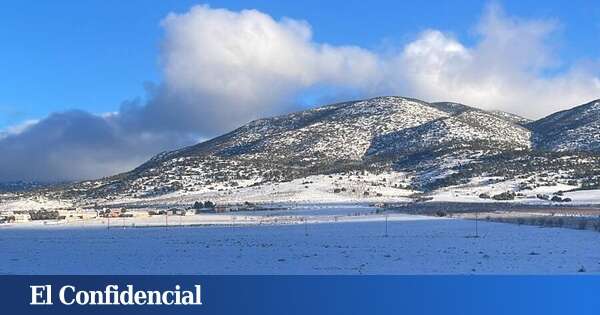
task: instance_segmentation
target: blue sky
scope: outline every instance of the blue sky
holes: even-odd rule
[[[3,1],[0,11],[0,70],[0,129],[30,119],[40,119],[53,112],[76,108],[96,113],[116,111],[123,100],[145,96],[143,85],[145,81],[160,82],[161,74],[158,64],[160,40],[163,35],[159,22],[170,12],[184,12],[199,2],[191,1]],[[313,41],[340,45],[355,45],[374,50],[384,50],[410,41],[422,30],[432,28],[452,33],[466,44],[474,42],[473,26],[483,11],[488,1],[310,1],[209,1],[210,7],[223,7],[234,11],[246,8],[255,8],[278,19],[285,16],[309,22],[313,30]],[[574,60],[597,57],[600,40],[600,4],[594,1],[576,1],[529,1],[505,1],[499,2],[509,14],[525,18],[556,19],[561,25],[556,37],[562,63],[568,64]]]
[[[180,148],[228,132],[252,120],[338,101],[385,95],[400,95],[428,101],[452,101],[490,110],[503,110],[534,119],[600,98],[600,6],[594,1],[353,1],[151,1],[133,0],[39,1],[2,1],[0,16],[0,182],[19,180],[52,181],[90,179],[130,170],[159,152]]]

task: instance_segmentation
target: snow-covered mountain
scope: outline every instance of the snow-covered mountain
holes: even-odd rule
[[[345,161],[360,162],[375,137],[412,128],[437,119],[448,117],[448,113],[420,101],[397,97],[382,97],[362,101],[337,104],[282,116],[254,121],[226,135],[178,152],[176,156],[186,156],[209,155],[224,157],[238,157],[248,160],[268,160],[305,167],[311,167]]]
[[[512,150],[521,150],[530,148],[530,131],[523,127],[503,118],[484,111],[472,109],[458,112],[452,112],[451,116],[442,117],[411,128],[390,132],[373,139],[371,148],[368,153],[372,155],[384,154],[389,155],[399,155],[421,151],[434,151],[440,149],[446,150],[450,149],[481,148]]]
[[[372,187],[378,187],[375,196],[404,196],[431,192],[467,185],[491,185],[499,181],[512,182],[511,190],[536,189],[541,186],[553,185],[557,187],[600,187],[600,155],[596,155],[600,148],[600,100],[532,122],[513,114],[496,111],[485,111],[461,104],[447,102],[429,103],[414,99],[391,96],[340,103],[280,116],[253,121],[229,133],[202,143],[175,151],[162,153],[130,172],[96,180],[43,190],[44,198],[83,200],[98,202],[127,199],[142,200],[163,196],[186,195],[219,196],[225,200],[243,190],[263,195],[268,194],[279,200],[309,193],[313,188],[347,198],[360,198],[373,195]],[[496,178],[491,182],[480,181],[482,178]]]
[[[529,128],[534,132],[534,142],[537,149],[552,151],[577,151],[600,152],[600,99],[578,106],[574,108],[556,113],[529,124]]]
[[[496,152],[500,148],[507,150],[521,150],[529,148],[529,131],[501,116],[454,103],[431,103],[400,97],[379,97],[366,100],[341,103],[281,116],[254,121],[232,132],[200,144],[172,152],[160,154],[132,172],[100,181],[92,191],[101,195],[109,195],[116,192],[136,196],[150,196],[178,190],[192,191],[220,183],[233,186],[248,185],[269,181],[285,181],[305,176],[368,168],[389,166],[399,156],[407,152],[455,149],[487,149]]]

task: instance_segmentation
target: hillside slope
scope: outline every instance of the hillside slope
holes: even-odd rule
[[[536,149],[551,151],[577,151],[600,152],[600,99],[571,109],[555,113],[532,123],[527,125],[534,133],[534,143]]]

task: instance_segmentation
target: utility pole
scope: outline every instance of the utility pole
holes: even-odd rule
[[[307,225],[307,223],[306,218],[303,218],[305,231],[305,236],[308,236]]]
[[[168,212],[165,212],[165,229],[169,228],[168,227]]]
[[[110,213],[107,217],[107,230],[111,229],[110,228]]]
[[[478,235],[478,211],[476,211],[475,214],[475,236],[476,238],[480,237]]]
[[[385,219],[385,237],[388,237],[388,214],[386,214]]]

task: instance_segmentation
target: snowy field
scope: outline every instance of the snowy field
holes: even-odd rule
[[[249,185],[232,187],[223,184],[215,185],[192,191],[178,191],[151,197],[120,196],[116,198],[82,199],[72,199],[56,200],[46,196],[31,196],[23,197],[10,194],[0,195],[0,212],[11,211],[49,210],[71,208],[86,208],[121,207],[131,209],[166,209],[174,207],[184,209],[192,206],[195,202],[209,200],[219,205],[241,205],[247,203],[266,206],[283,205],[296,207],[300,205],[310,206],[315,204],[319,207],[324,204],[355,204],[404,203],[422,199],[434,202],[467,203],[509,203],[517,205],[554,205],[558,203],[538,198],[538,195],[545,195],[549,199],[558,192],[564,198],[570,198],[571,202],[562,205],[600,205],[600,190],[573,190],[579,187],[558,183],[548,186],[539,186],[529,189],[520,188],[530,178],[505,180],[500,177],[476,177],[466,184],[446,187],[425,193],[407,188],[413,178],[402,172],[376,174],[368,173],[357,175],[343,174],[315,175],[284,182],[245,183]],[[492,196],[506,192],[512,192],[518,194],[514,200],[499,200],[479,198],[483,194]]]
[[[441,274],[569,274],[584,269],[586,273],[600,273],[600,232],[479,222],[479,238],[472,238],[475,222],[455,219],[438,219],[400,214],[387,215],[387,238],[385,234],[386,216],[373,213],[366,208],[354,209],[332,209],[322,212],[297,210],[293,213],[250,216],[240,213],[234,222],[228,215],[201,215],[203,222],[227,222],[227,225],[182,226],[133,228],[127,225],[107,229],[101,225],[23,226],[7,226],[0,228],[0,274]]]

